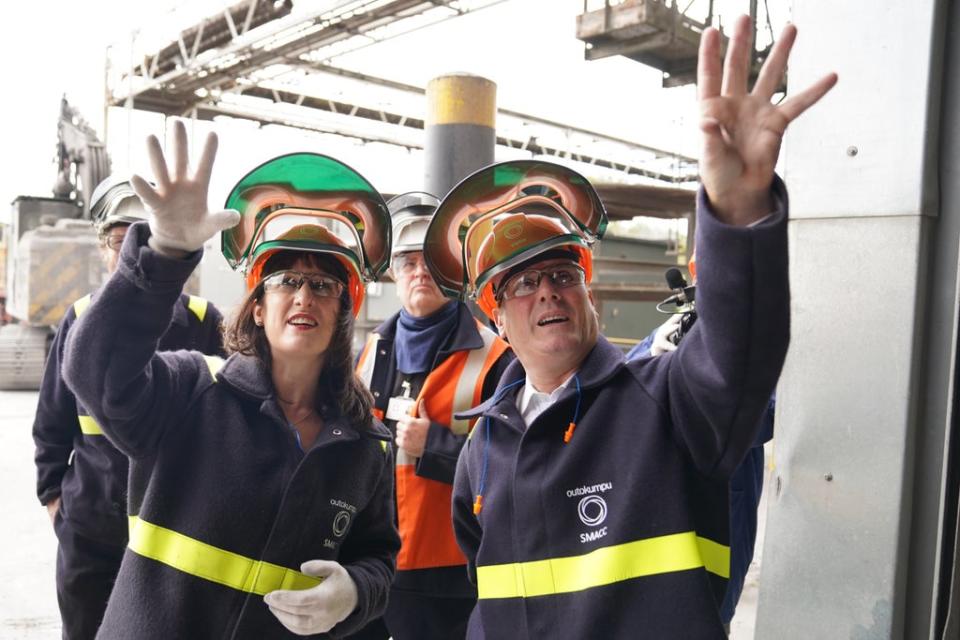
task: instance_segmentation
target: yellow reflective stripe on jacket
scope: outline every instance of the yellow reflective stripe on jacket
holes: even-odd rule
[[[78,419],[81,431],[86,436],[104,435],[102,429],[91,416],[83,415],[78,415]],[[209,369],[215,383],[216,381],[216,374],[224,364],[225,360],[219,357],[204,355],[204,359]]]
[[[203,355],[203,357],[209,369],[214,382],[216,382],[216,376],[219,371],[225,364],[225,360],[217,356]]]
[[[208,306],[208,301],[205,299],[197,296],[189,295],[188,308],[196,315],[200,322],[203,322]]]
[[[87,294],[74,302],[73,305],[76,317],[79,317],[87,308],[91,302],[91,295]]]
[[[87,415],[78,415],[78,419],[81,431],[85,435],[90,436],[103,435],[102,429],[92,417]]]
[[[205,543],[177,532],[145,521],[136,516],[129,516],[130,531],[128,547],[133,552],[169,566],[182,572],[244,592],[262,595],[278,589],[291,590],[302,590],[318,585],[322,579],[307,575],[293,569],[249,558]]]
[[[477,566],[478,598],[483,599],[529,597],[575,592],[645,576],[681,571],[703,567],[708,571],[725,578],[729,577],[729,547],[698,536],[693,531],[641,540],[614,546],[597,549],[584,555],[508,564]]]

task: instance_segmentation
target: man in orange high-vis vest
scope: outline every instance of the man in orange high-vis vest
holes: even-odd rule
[[[397,447],[396,466],[397,517],[402,543],[386,615],[355,637],[429,640],[463,638],[477,594],[466,573],[466,560],[455,541],[451,517],[451,494],[457,459],[473,421],[454,419],[453,414],[476,405],[492,394],[506,365],[514,358],[506,343],[473,317],[465,304],[444,298],[425,265],[422,251],[424,232],[439,201],[430,194],[416,192],[399,195],[388,203],[393,220],[394,238],[391,267],[402,309],[373,332],[358,360],[357,371],[373,393],[376,414],[395,434]]]

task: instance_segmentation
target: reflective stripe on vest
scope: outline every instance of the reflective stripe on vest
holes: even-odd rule
[[[453,407],[454,414],[471,408],[479,404],[482,397],[483,384],[487,373],[506,348],[506,343],[498,339],[497,335],[478,322],[478,331],[484,343],[483,348],[470,351],[465,365],[459,377],[454,394]],[[450,429],[460,435],[468,434],[472,419],[461,419],[451,416]]]
[[[398,571],[463,565],[467,562],[455,541],[450,514],[452,488],[449,484],[416,475],[414,458],[400,448],[395,448],[396,462],[395,486],[397,502],[397,521],[402,543],[397,559]],[[478,321],[477,327],[484,344],[481,348],[450,353],[425,379],[414,407],[421,401],[432,421],[444,425],[450,425],[451,430],[460,435],[468,432],[471,421],[454,419],[453,414],[470,408],[480,403],[485,378],[508,345]],[[371,334],[357,363],[357,373],[369,387],[376,363],[380,355],[380,335]]]
[[[205,316],[208,306],[208,302],[206,299],[196,296],[190,295],[188,301],[188,307],[197,317],[201,323],[204,321]]]
[[[375,350],[377,345],[381,338],[379,334],[371,332],[360,355],[356,368],[356,372],[365,385],[369,388],[371,382],[376,358]]]
[[[129,549],[136,554],[154,560],[187,574],[208,580],[237,590],[262,596],[277,589],[301,590],[313,587],[320,583],[320,579],[283,566],[256,560],[210,545],[177,532],[145,521],[136,516],[129,516]]]
[[[86,415],[78,415],[78,420],[82,434],[88,436],[98,436],[103,435],[103,431],[93,417]],[[216,382],[216,375],[225,363],[225,359],[215,356],[202,355],[209,370],[214,382]]]
[[[531,597],[576,592],[646,576],[683,571],[703,567],[708,571],[724,578],[729,578],[729,547],[701,537],[692,531],[636,541],[595,550],[584,555],[508,564],[477,566],[478,599]]]

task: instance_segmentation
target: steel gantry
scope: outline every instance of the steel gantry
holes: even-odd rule
[[[129,55],[124,65],[117,62],[124,54],[108,55],[107,104],[207,120],[219,115],[248,119],[263,124],[278,124],[415,149],[423,148],[424,88],[339,68],[330,63],[332,58],[402,35],[502,3],[507,0],[345,0],[322,2],[314,11],[294,12],[289,1],[245,0],[210,15],[178,33],[158,51]],[[560,158],[660,183],[688,186],[697,180],[695,158],[524,113],[502,109],[498,110],[497,145],[538,156]],[[381,99],[357,97],[364,92],[351,90],[349,98],[331,88],[331,82],[311,83],[309,79],[321,73],[356,85],[368,85],[393,94],[402,106],[384,107]],[[146,31],[136,34],[130,51],[143,47],[148,35]]]

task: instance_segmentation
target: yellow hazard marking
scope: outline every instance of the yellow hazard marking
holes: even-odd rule
[[[469,124],[494,128],[496,112],[496,84],[486,79],[475,76],[459,75],[438,77],[430,81],[427,88],[428,106],[426,125]]]

